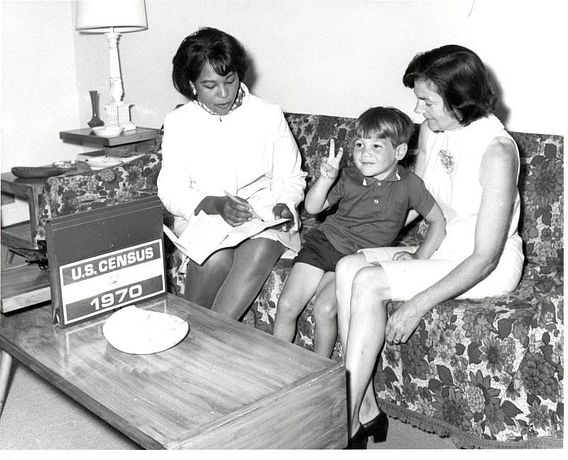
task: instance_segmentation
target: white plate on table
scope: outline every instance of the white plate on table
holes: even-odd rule
[[[166,350],[176,345],[185,338],[189,330],[189,324],[179,317],[169,314],[140,309],[133,305],[122,308],[111,315],[103,326],[103,333],[107,341],[115,348],[125,353],[134,354],[152,354]]]

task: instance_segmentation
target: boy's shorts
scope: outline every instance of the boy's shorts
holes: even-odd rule
[[[321,269],[325,272],[334,272],[337,262],[346,255],[337,251],[333,245],[329,241],[324,233],[318,229],[311,229],[305,236],[303,246],[294,260],[294,263],[301,262]]]

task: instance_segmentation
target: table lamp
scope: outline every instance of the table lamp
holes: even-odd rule
[[[78,0],[76,12],[76,29],[83,33],[105,34],[109,44],[110,74],[110,91],[113,101],[105,106],[106,125],[118,125],[128,131],[137,128],[130,120],[130,106],[122,101],[123,93],[123,88],[118,50],[118,43],[121,33],[135,32],[147,29],[147,22],[145,4],[145,0]]]

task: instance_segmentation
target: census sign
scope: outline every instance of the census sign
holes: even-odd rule
[[[162,234],[163,215],[161,202],[154,196],[119,205],[55,219],[47,225],[47,242],[54,321],[62,326],[67,326],[107,312],[126,305],[165,293],[164,256]]]

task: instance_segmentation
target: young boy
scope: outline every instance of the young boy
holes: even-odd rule
[[[375,107],[364,112],[356,122],[356,138],[353,149],[353,165],[340,171],[339,166],[343,152],[341,148],[336,156],[334,142],[330,141],[329,155],[320,167],[320,176],[306,195],[305,210],[311,214],[317,214],[338,202],[338,210],[328,217],[319,227],[308,232],[303,247],[297,256],[278,303],[273,335],[291,342],[295,335],[297,318],[311,298],[316,295],[313,311],[315,325],[314,352],[330,357],[337,337],[337,308],[335,294],[335,266],[342,257],[368,247],[390,246],[405,224],[409,210],[413,209],[424,217],[430,224],[425,240],[415,253],[402,252],[395,254],[394,259],[403,258],[427,259],[435,251],[445,236],[445,220],[441,210],[418,176],[397,164],[405,155],[415,126],[407,115],[395,108]]]

